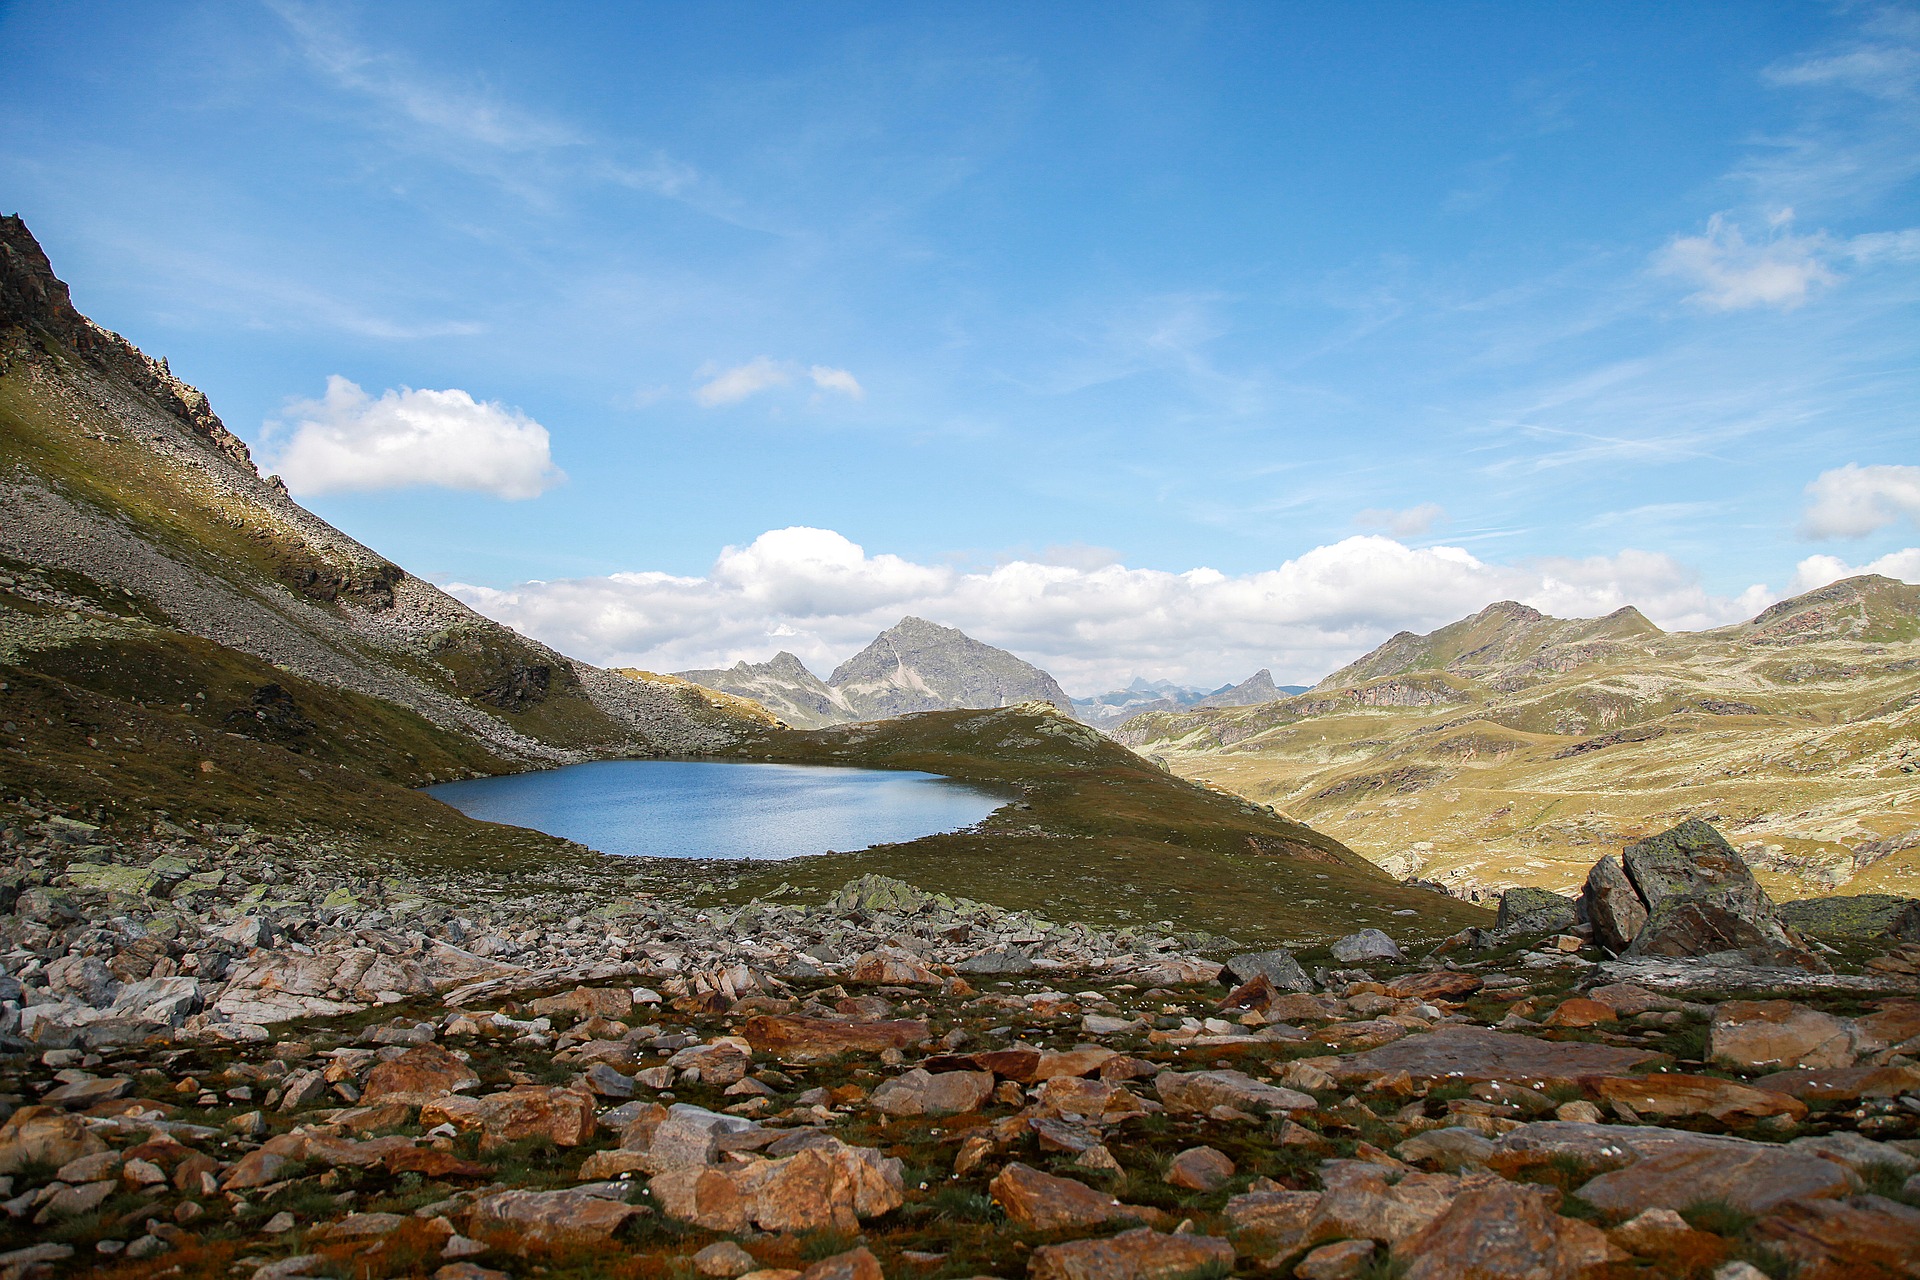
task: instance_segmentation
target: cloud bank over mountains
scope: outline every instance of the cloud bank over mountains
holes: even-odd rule
[[[1456,547],[1411,547],[1387,536],[1359,535],[1313,549],[1268,571],[1231,576],[1204,567],[1181,572],[1021,559],[972,570],[873,553],[831,529],[794,527],[766,532],[745,546],[724,548],[704,577],[645,572],[522,584],[503,590],[454,582],[448,589],[484,613],[570,653],[601,663],[673,670],[764,660],[782,648],[796,653],[818,672],[831,668],[906,613],[938,620],[1044,667],[1076,695],[1104,691],[1143,673],[1207,686],[1269,666],[1282,683],[1311,682],[1399,630],[1429,630],[1507,598],[1565,617],[1599,616],[1630,603],[1667,629],[1701,629],[1750,617],[1781,594],[1759,583],[1734,596],[1713,595],[1693,570],[1668,555],[1632,550],[1586,559],[1546,558],[1499,565]],[[1834,556],[1803,560],[1791,589],[1804,590],[1855,571]],[[1920,549],[1889,555],[1869,570],[1920,577]]]

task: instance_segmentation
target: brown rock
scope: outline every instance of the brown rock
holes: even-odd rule
[[[1541,1040],[1482,1028],[1448,1026],[1345,1058],[1332,1071],[1342,1080],[1372,1080],[1405,1070],[1415,1082],[1446,1082],[1513,1081],[1540,1087],[1575,1084],[1587,1077],[1620,1074],[1659,1057],[1654,1053],[1605,1045]]]
[[[768,1231],[857,1230],[859,1220],[888,1212],[905,1200],[900,1160],[884,1157],[871,1148],[851,1147],[823,1135],[793,1155],[718,1168],[677,1167],[655,1175],[649,1186],[657,1206],[669,1215],[715,1231],[742,1232],[751,1224]]]
[[[490,1150],[523,1138],[544,1137],[561,1146],[576,1146],[591,1140],[595,1127],[593,1094],[577,1089],[528,1085],[477,1098],[447,1098],[421,1107],[421,1124],[426,1127],[448,1122],[461,1130],[482,1132],[481,1149]]]
[[[1404,999],[1461,1001],[1484,988],[1484,981],[1476,975],[1445,970],[1404,976],[1388,983],[1385,988],[1385,995]]]
[[[488,1166],[460,1158],[451,1152],[410,1146],[390,1153],[382,1160],[388,1171],[394,1174],[417,1173],[428,1179],[448,1180],[477,1180],[491,1178],[494,1171]]]
[[[1234,1249],[1227,1241],[1203,1235],[1164,1234],[1142,1227],[1107,1238],[1043,1246],[1034,1250],[1028,1265],[1029,1280],[1179,1280],[1209,1270],[1227,1271],[1233,1267]]]
[[[1237,1236],[1245,1236],[1248,1250],[1276,1254],[1292,1252],[1304,1238],[1307,1226],[1317,1211],[1322,1192],[1280,1190],[1249,1192],[1229,1198],[1225,1211],[1230,1230]]]
[[[633,1009],[632,993],[629,988],[603,988],[581,987],[569,993],[537,999],[531,1002],[530,1009],[535,1017],[567,1013],[581,1019],[597,1017],[609,1019],[624,1019]]]
[[[1861,1054],[1878,1054],[1890,1051],[1911,1053],[1920,1046],[1920,1001],[1906,998],[1889,998],[1877,1002],[1877,1012],[1853,1020],[1855,1047]]]
[[[1616,1015],[1613,1009],[1605,1003],[1587,998],[1573,997],[1562,1002],[1545,1020],[1545,1025],[1556,1027],[1590,1027],[1616,1021]]]
[[[1222,1185],[1235,1174],[1235,1163],[1222,1152],[1206,1145],[1180,1151],[1169,1163],[1164,1179],[1171,1185],[1197,1191],[1211,1191]]]
[[[1462,1179],[1446,1174],[1412,1173],[1391,1184],[1388,1169],[1372,1163],[1350,1160],[1327,1162],[1322,1168],[1322,1179],[1326,1188],[1302,1232],[1302,1244],[1345,1238],[1374,1239],[1396,1246],[1419,1233],[1445,1210],[1462,1188]]]
[[[72,1160],[106,1151],[108,1145],[81,1121],[59,1109],[40,1105],[28,1105],[15,1112],[0,1128],[0,1174],[13,1173],[32,1163],[61,1166]]]
[[[877,1258],[864,1246],[814,1262],[801,1275],[801,1280],[884,1280],[882,1268]]]
[[[807,1063],[823,1061],[844,1053],[878,1053],[888,1048],[903,1049],[923,1043],[930,1037],[927,1022],[916,1020],[857,1022],[801,1017],[761,1015],[746,1020],[740,1031],[756,1053],[765,1053],[784,1062]]]
[[[1008,1165],[989,1183],[989,1193],[1017,1226],[1043,1231],[1084,1229],[1136,1215],[1115,1198],[1072,1179],[1053,1176],[1017,1162]]]
[[[898,948],[882,948],[855,958],[848,972],[850,981],[880,985],[939,985],[941,980],[919,957]]]
[[[1609,1007],[1617,1018],[1629,1018],[1650,1011],[1677,1011],[1684,1008],[1682,1002],[1672,997],[1660,995],[1644,987],[1631,983],[1617,982],[1595,987],[1587,992],[1585,996]]]
[[[1722,1121],[1784,1115],[1796,1120],[1806,1116],[1806,1104],[1786,1094],[1763,1090],[1716,1077],[1674,1074],[1654,1074],[1634,1077],[1608,1077],[1590,1082],[1589,1086],[1602,1101],[1627,1104],[1637,1115],[1662,1117],[1706,1115]]]
[[[1884,1098],[1920,1093],[1920,1068],[1887,1066],[1883,1067],[1856,1067],[1818,1070],[1806,1069],[1777,1072],[1752,1081],[1755,1088],[1782,1093],[1804,1100],[1835,1101],[1852,1101],[1867,1097]]]
[[[244,1190],[278,1181],[286,1169],[305,1158],[306,1140],[303,1135],[283,1134],[270,1139],[259,1148],[246,1154],[233,1164],[221,1181],[221,1188],[228,1191]]]
[[[1321,1246],[1311,1251],[1293,1269],[1293,1275],[1299,1280],[1357,1280],[1372,1262],[1378,1246],[1371,1240],[1347,1240]]]
[[[751,1051],[742,1044],[731,1040],[720,1040],[712,1043],[689,1046],[674,1053],[666,1065],[678,1071],[696,1070],[701,1084],[723,1087],[734,1084],[744,1078],[752,1063]]]
[[[440,1096],[475,1087],[481,1082],[479,1076],[463,1061],[436,1045],[420,1045],[410,1049],[393,1061],[380,1063],[371,1070],[361,1094],[361,1103],[384,1101],[422,1103]]]
[[[1810,1068],[1836,1068],[1852,1066],[1855,1057],[1851,1028],[1840,1018],[1785,1000],[1728,1001],[1716,1006],[1709,1030],[1709,1055],[1713,1061],[1742,1070]]]
[[[1029,1084],[1057,1078],[1083,1076],[1102,1071],[1106,1065],[1120,1057],[1114,1050],[1098,1047],[1058,1052],[1017,1049],[981,1052],[952,1060],[955,1064],[989,1072],[1003,1079]]]
[[[1447,1209],[1395,1254],[1412,1260],[1405,1280],[1569,1280],[1593,1274],[1610,1263],[1628,1259],[1596,1226],[1556,1214],[1551,1207],[1553,1193],[1544,1188],[1519,1186],[1493,1177],[1465,1186]]]
[[[871,1095],[870,1102],[875,1109],[892,1116],[932,1115],[943,1116],[975,1111],[992,1095],[995,1077],[989,1071],[954,1071],[934,1074],[922,1069],[915,1069],[882,1083]]]
[[[575,1190],[535,1191],[510,1190],[486,1196],[473,1203],[467,1215],[467,1234],[517,1253],[529,1246],[574,1246],[606,1243],[628,1218],[643,1212],[640,1208]]]
[[[730,1241],[721,1241],[701,1249],[693,1255],[692,1261],[699,1274],[721,1280],[728,1280],[752,1271],[758,1267],[758,1261],[737,1244]]]
[[[1890,1280],[1920,1276],[1920,1210],[1872,1194],[1843,1200],[1812,1200],[1782,1204],[1752,1227],[1753,1238],[1797,1264],[1796,1280]]]
[[[1613,1213],[1636,1213],[1653,1207],[1680,1208],[1704,1201],[1722,1200],[1742,1212],[1758,1214],[1790,1200],[1844,1196],[1853,1189],[1853,1179],[1842,1165],[1812,1154],[1724,1137],[1712,1143],[1713,1135],[1684,1135],[1687,1139],[1590,1180],[1578,1189],[1582,1198],[1597,1208]]]
[[[1191,1072],[1164,1071],[1154,1078],[1155,1089],[1168,1110],[1175,1113],[1205,1113],[1220,1105],[1245,1111],[1278,1112],[1312,1110],[1319,1104],[1309,1095],[1294,1090],[1266,1084],[1234,1069]]]
[[[1337,1049],[1357,1052],[1396,1041],[1408,1035],[1408,1029],[1404,1024],[1383,1018],[1329,1024],[1311,1033],[1309,1038]]]

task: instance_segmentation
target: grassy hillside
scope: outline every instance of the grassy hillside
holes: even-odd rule
[[[1688,817],[1708,817],[1741,848],[1777,897],[1920,889],[1920,587],[1864,576],[1775,605],[1751,622],[1704,633],[1663,634],[1629,610],[1595,621],[1559,621],[1507,604],[1424,637],[1400,635],[1305,695],[1252,707],[1145,717],[1127,724],[1121,737],[1186,776],[1207,779],[1314,824],[1400,875],[1416,874],[1466,888],[1534,884],[1564,890],[1577,883],[1597,856]]]
[[[1000,789],[1014,801],[977,829],[864,852],[740,867],[732,894],[743,899],[787,884],[812,892],[871,871],[897,877],[928,889],[1105,925],[1148,924],[1165,920],[1250,941],[1331,938],[1371,924],[1403,938],[1434,938],[1489,919],[1484,912],[1425,891],[1403,887],[1332,838],[1234,796],[1171,776],[1081,724],[1031,705],[994,711],[928,712],[894,720],[750,738],[730,750],[736,758],[926,770]]]

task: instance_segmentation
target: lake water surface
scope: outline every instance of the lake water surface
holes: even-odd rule
[[[642,760],[594,762],[535,772],[435,785],[424,790],[473,818],[535,829],[579,842],[608,853],[653,857],[781,859],[901,842],[970,826],[1007,801],[975,787],[923,772],[780,764]]]

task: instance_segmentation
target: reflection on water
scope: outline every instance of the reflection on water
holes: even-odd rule
[[[794,765],[649,760],[593,762],[538,772],[441,784],[424,790],[474,818],[532,828],[615,854],[664,857],[781,859],[900,842],[972,825],[1005,801],[975,788],[923,772]]]

